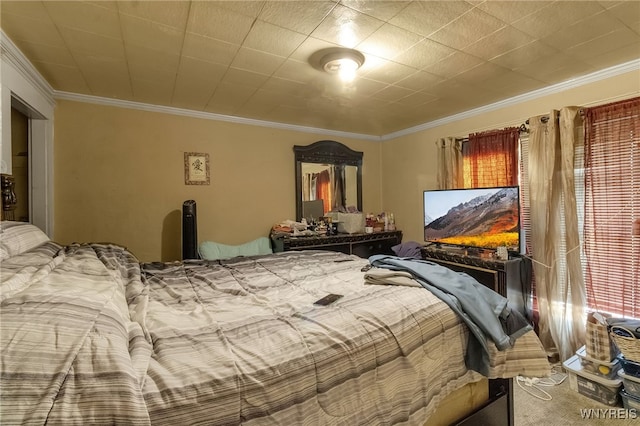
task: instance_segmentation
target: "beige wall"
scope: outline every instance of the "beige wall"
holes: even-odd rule
[[[464,137],[471,133],[481,131],[521,125],[530,117],[547,113],[551,110],[571,105],[584,106],[591,106],[633,97],[640,95],[640,77],[636,71],[615,77],[557,93],[437,127],[384,142],[382,149],[382,200],[383,208],[394,212],[397,226],[403,233],[403,241],[423,241],[423,219],[422,190],[436,188],[436,152],[435,141],[442,137],[451,136]]]
[[[54,156],[55,194],[55,239],[63,244],[78,241],[109,241],[128,246],[142,261],[175,260],[181,258],[181,208],[184,200],[193,199],[197,201],[199,241],[212,240],[228,244],[238,244],[267,234],[272,225],[295,216],[293,145],[306,145],[322,139],[338,140],[353,149],[364,152],[363,181],[363,211],[368,212],[390,211],[395,214],[397,227],[404,232],[404,241],[422,241],[422,190],[436,188],[436,162],[435,141],[442,136],[465,136],[472,132],[519,125],[532,116],[569,105],[589,106],[640,95],[640,80],[636,72],[601,81],[383,142],[341,138],[173,115],[59,100],[55,112]],[[208,152],[211,159],[211,184],[207,186],[188,186],[184,184],[183,155],[185,151]]]
[[[107,241],[127,246],[141,261],[176,260],[181,258],[181,211],[184,200],[194,199],[197,203],[199,241],[212,240],[227,244],[239,244],[268,234],[272,224],[295,217],[293,145],[306,145],[322,139],[338,140],[353,149],[364,152],[363,179],[363,207],[365,211],[380,211],[380,143],[356,139],[341,138],[151,112],[62,100],[58,102],[55,112],[54,154],[55,240],[64,243],[94,241]],[[211,184],[207,186],[184,185],[184,151],[204,152],[210,154]]]

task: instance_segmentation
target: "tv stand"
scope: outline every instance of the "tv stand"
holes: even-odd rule
[[[474,255],[470,254],[470,249],[458,248],[451,249],[426,246],[421,249],[422,258],[439,264],[456,271],[466,273],[482,284],[490,288],[508,299],[511,307],[526,316],[525,308],[527,304],[525,298],[529,297],[528,292],[531,287],[530,274],[526,273],[529,266],[523,258],[515,257],[508,260],[500,260],[490,256],[481,249],[477,252],[471,250]]]

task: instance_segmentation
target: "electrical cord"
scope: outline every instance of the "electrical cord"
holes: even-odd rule
[[[544,390],[537,385],[539,380],[538,378],[530,378],[519,376],[517,376],[517,382],[520,388],[527,393],[531,395],[536,398],[540,399],[544,401],[549,401],[553,398],[549,393]],[[536,389],[535,393],[532,389]]]
[[[556,371],[554,366],[551,376],[544,378],[516,376],[516,381],[519,387],[529,394],[536,398],[546,401],[552,400],[552,396],[548,392],[543,389],[543,387],[548,387],[560,385],[566,379],[567,375]]]

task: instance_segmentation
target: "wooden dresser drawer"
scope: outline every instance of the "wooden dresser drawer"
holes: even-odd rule
[[[295,237],[271,236],[273,252],[277,252],[293,250],[330,250],[343,252],[349,254],[353,254],[363,258],[367,258],[375,254],[394,254],[392,250],[393,246],[401,243],[402,239],[402,231],[389,231],[369,234],[341,234],[329,236]]]

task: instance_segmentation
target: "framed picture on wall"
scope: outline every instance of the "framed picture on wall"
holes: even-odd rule
[[[184,157],[185,185],[209,185],[210,181],[210,176],[209,153],[185,152]]]

